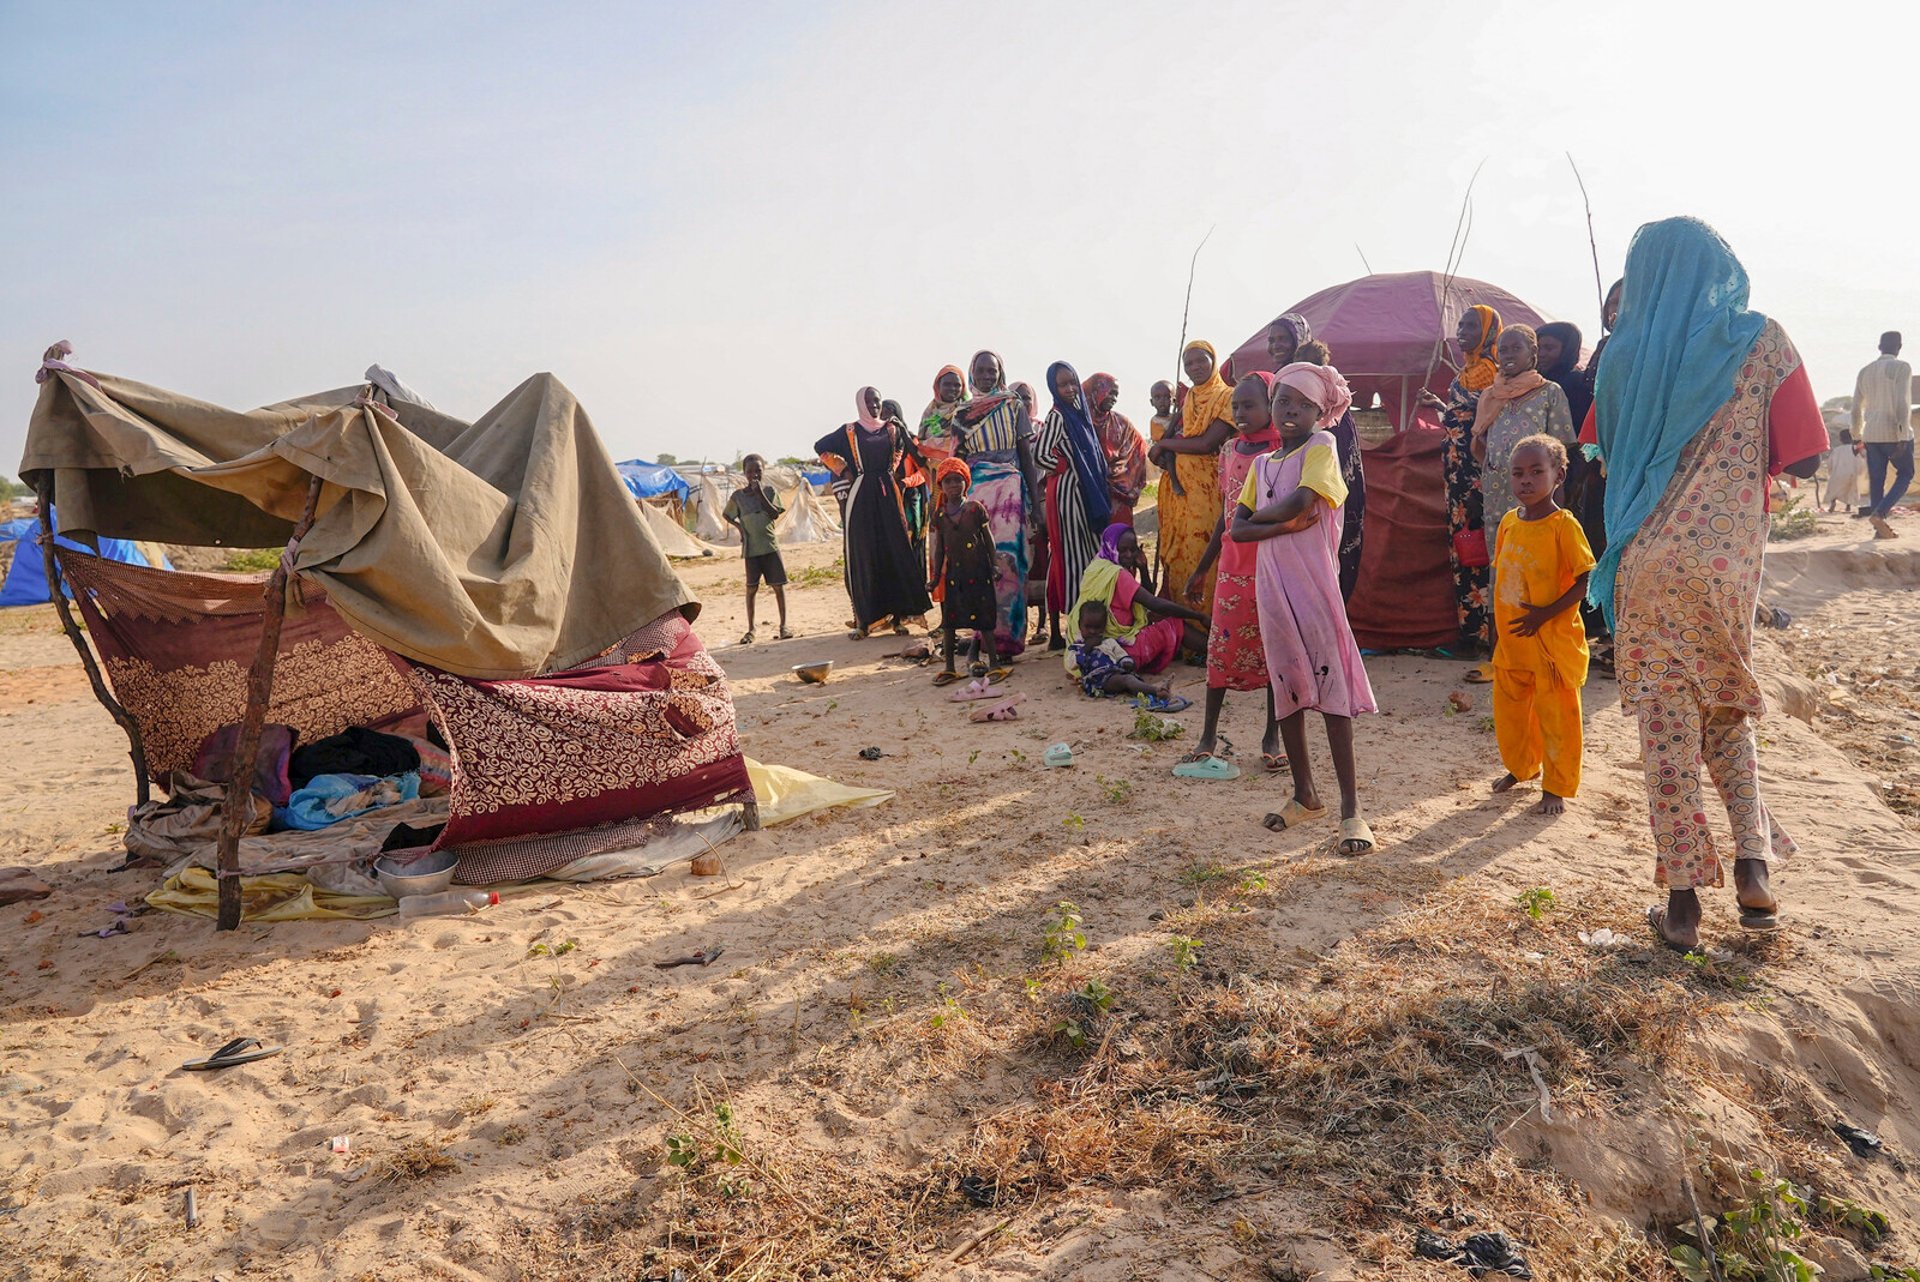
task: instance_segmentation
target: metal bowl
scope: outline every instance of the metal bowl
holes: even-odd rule
[[[795,665],[791,669],[795,676],[804,683],[815,684],[824,684],[833,667],[833,662],[829,660],[818,662]]]
[[[373,869],[376,879],[389,896],[397,900],[410,896],[439,893],[450,890],[459,856],[452,851],[439,851],[402,863],[387,855],[374,860]]]

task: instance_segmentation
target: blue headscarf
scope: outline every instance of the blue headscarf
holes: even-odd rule
[[[1608,627],[1613,626],[1615,582],[1621,558],[1670,483],[1682,452],[1733,394],[1738,374],[1767,317],[1748,310],[1748,274],[1716,231],[1696,218],[1676,217],[1641,226],[1629,246],[1618,326],[1612,333],[1596,387],[1598,450],[1609,466],[1604,516],[1608,546],[1589,578],[1588,600],[1601,609]]]
[[[1106,456],[1093,427],[1082,388],[1071,402],[1063,399],[1057,389],[1057,375],[1063,371],[1073,374],[1078,385],[1077,371],[1067,362],[1056,362],[1048,367],[1046,379],[1055,410],[1061,415],[1066,427],[1071,461],[1080,483],[1089,526],[1099,530],[1108,524],[1111,515]]]

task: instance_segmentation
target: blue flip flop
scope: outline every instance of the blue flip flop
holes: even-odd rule
[[[1218,756],[1208,755],[1198,760],[1181,762],[1172,767],[1172,774],[1176,777],[1209,781],[1229,781],[1240,778],[1242,773],[1237,765]]]

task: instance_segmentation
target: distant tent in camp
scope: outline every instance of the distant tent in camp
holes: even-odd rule
[[[1444,436],[1437,419],[1417,405],[1423,386],[1443,398],[1462,359],[1454,337],[1461,316],[1471,305],[1491,305],[1504,323],[1537,326],[1546,318],[1508,291],[1485,282],[1433,272],[1370,275],[1323,290],[1281,311],[1302,314],[1354,390],[1356,404],[1365,405],[1378,395],[1392,434],[1363,455],[1367,499],[1361,569],[1347,612],[1359,645],[1377,650],[1440,647],[1458,639],[1458,627],[1452,586],[1449,530],[1441,464]],[[1232,368],[1239,373],[1270,369],[1265,325],[1232,353]]]
[[[727,499],[736,486],[729,477],[703,472],[694,491],[693,535],[703,542],[714,545],[733,546],[739,543],[739,533],[723,519]]]
[[[615,464],[615,468],[630,493],[637,499],[674,496],[684,503],[691,492],[690,484],[673,468],[636,459]]]
[[[42,529],[36,517],[26,517],[0,524],[0,553],[10,554],[10,561],[0,579],[0,608],[47,603],[51,600],[41,547],[37,542]],[[112,561],[148,567],[152,562],[134,542],[124,539],[102,538],[98,554]],[[77,555],[91,555],[92,549],[64,537],[56,537],[56,546]],[[161,569],[167,568],[163,557]],[[57,512],[54,524],[58,530]]]
[[[459,883],[527,880],[594,854],[643,845],[659,816],[718,804],[755,802],[724,674],[691,629],[699,606],[674,571],[576,399],[550,374],[532,376],[473,424],[401,399],[389,407],[367,387],[342,388],[240,413],[50,359],[27,435],[21,478],[57,499],[69,532],[207,546],[287,547],[303,608],[283,614],[285,597],[264,592],[261,577],[173,574],[58,549],[56,554],[153,782],[171,788],[177,771],[192,770],[244,714],[291,728],[305,744],[354,728],[391,729],[422,739],[430,722],[451,750],[437,830],[401,832],[377,810],[354,820],[359,846],[340,836],[313,868],[364,862],[395,836],[415,850],[451,850]],[[242,838],[237,861],[222,849],[222,927],[240,920],[239,875],[284,867],[278,836]],[[270,684],[255,657],[272,631],[280,636]],[[210,842],[186,856],[205,863]]]
[[[643,500],[637,505],[643,519],[662,550],[669,558],[688,559],[714,556],[716,549],[695,539],[687,530],[666,511]]]
[[[822,501],[811,485],[802,482],[780,496],[786,509],[775,523],[775,535],[781,544],[789,545],[832,541],[841,538],[841,527],[834,509]]]

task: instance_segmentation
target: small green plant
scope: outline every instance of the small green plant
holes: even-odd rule
[[[1809,1216],[1809,1204],[1787,1180],[1768,1177],[1757,1169],[1748,1174],[1754,1192],[1748,1201],[1726,1211],[1717,1223],[1708,1220],[1706,1227],[1719,1268],[1717,1275],[1706,1253],[1707,1243],[1673,1246],[1668,1255],[1677,1272],[1688,1282],[1717,1282],[1722,1279],[1762,1282],[1814,1282],[1818,1271],[1797,1249],[1804,1232],[1803,1218]]]
[[[1203,886],[1228,875],[1228,870],[1217,863],[1201,863],[1190,867],[1181,874],[1182,883],[1192,886]]]
[[[1815,1194],[1809,1202],[1809,1211],[1812,1218],[1826,1225],[1848,1228],[1859,1232],[1870,1246],[1891,1233],[1891,1221],[1885,1213],[1842,1196]]]
[[[551,945],[544,942],[531,945],[526,954],[527,959],[542,957],[549,959],[552,969],[547,981],[556,1002],[565,990],[565,981],[560,961],[562,957],[578,948],[577,940],[567,938]]]
[[[1889,1266],[1872,1264],[1867,1282],[1920,1282],[1920,1268],[1911,1267]]]
[[[1242,874],[1237,887],[1237,892],[1242,895],[1249,895],[1265,891],[1268,886],[1267,878],[1260,872],[1256,870],[1248,870]]]
[[[893,974],[900,967],[900,958],[895,954],[887,952],[873,954],[867,961],[867,967],[876,974],[884,976]]]
[[[1062,820],[1063,824],[1069,831],[1078,832],[1083,831],[1085,827],[1085,819],[1077,813],[1070,813]]]
[[[1042,939],[1042,960],[1062,964],[1069,956],[1086,948],[1088,940],[1083,928],[1083,918],[1077,906],[1069,901],[1061,901],[1056,907],[1054,917],[1045,928]]]
[[[789,586],[800,588],[820,588],[844,584],[845,567],[843,558],[837,558],[831,564],[807,567],[794,572],[790,577]]]
[[[837,698],[830,700],[825,709],[826,712],[831,712],[836,710],[839,705]]]
[[[1543,886],[1536,886],[1522,892],[1516,897],[1516,903],[1535,922],[1541,921],[1548,910],[1554,906],[1556,898],[1550,888]]]
[[[1173,954],[1176,966],[1183,971],[1191,969],[1198,965],[1203,945],[1201,939],[1183,934],[1174,934],[1169,941],[1169,947]]]
[[[1083,988],[1066,996],[1066,1015],[1053,1026],[1052,1035],[1056,1038],[1064,1038],[1076,1049],[1084,1047],[1096,1022],[1111,1010],[1115,996],[1111,989],[1098,979],[1090,979]]]
[[[950,1024],[956,1024],[970,1018],[966,1010],[951,993],[947,984],[943,982],[938,985],[938,991],[941,1002],[940,1009],[930,1018],[930,1027],[937,1031]]]
[[[1772,510],[1768,537],[1769,541],[1787,541],[1810,536],[1818,532],[1818,517],[1817,510],[1802,503],[1800,496],[1792,495]]]
[[[976,763],[980,754],[980,750],[974,749],[969,753],[968,762],[970,766]]]
[[[1027,977],[1023,980],[1026,999],[1031,1003],[1038,1001],[1043,993],[1044,981],[1036,977]]]
[[[1026,760],[1026,754],[1021,750],[1017,748],[1009,749],[1010,755],[1016,763],[1024,763]]]
[[[666,1140],[667,1161],[669,1165],[679,1170],[688,1178],[694,1178],[710,1170],[724,1170],[741,1166],[745,1161],[737,1120],[730,1103],[722,1101],[712,1107],[713,1122],[709,1141],[690,1131],[680,1131],[669,1134]],[[751,1183],[744,1178],[728,1176],[718,1184],[722,1195],[729,1198],[741,1196],[751,1190]]]
[[[1180,722],[1160,716],[1142,707],[1136,713],[1135,724],[1128,737],[1149,742],[1163,742],[1177,738],[1185,733],[1185,728]]]
[[[1117,806],[1124,805],[1133,798],[1133,786],[1130,780],[1123,778],[1110,780],[1102,776],[1096,775],[1095,780],[1109,803]]]
[[[1487,715],[1481,717],[1478,721],[1476,727],[1481,734],[1494,734],[1496,727],[1494,716]]]

